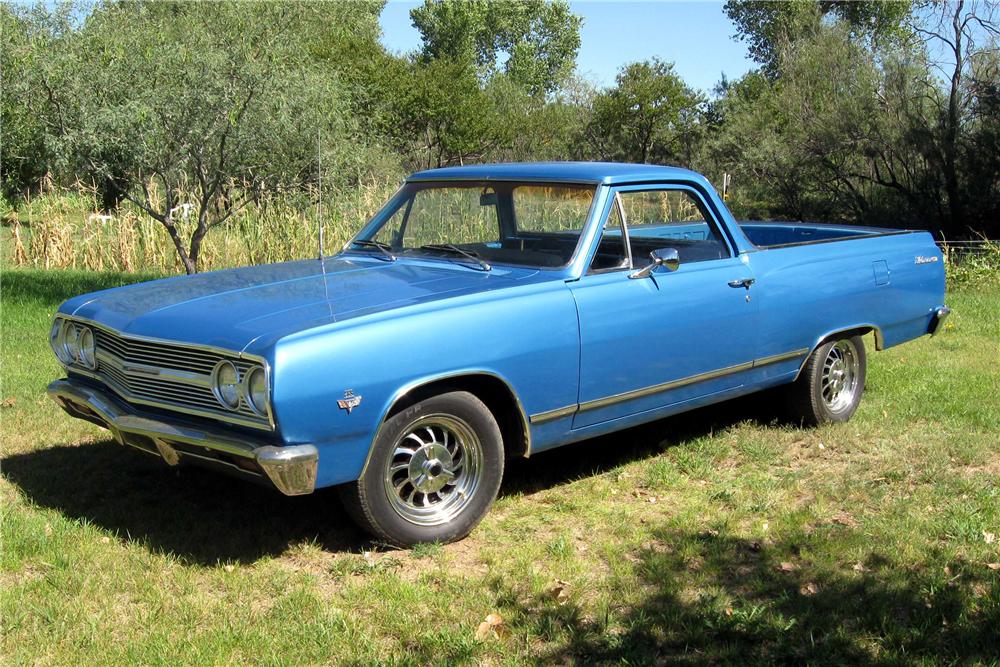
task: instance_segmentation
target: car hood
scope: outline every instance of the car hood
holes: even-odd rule
[[[539,279],[539,270],[497,267],[485,272],[454,261],[402,258],[392,263],[368,257],[340,256],[319,261],[315,259],[234,269],[170,278],[121,287],[76,297],[63,304],[60,312],[100,323],[123,333],[238,350],[265,347],[284,335],[330,323],[438,299],[503,288]]]

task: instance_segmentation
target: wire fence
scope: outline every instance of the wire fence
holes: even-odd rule
[[[967,258],[977,257],[995,254],[1000,244],[1000,239],[991,239],[981,238],[983,239],[947,241],[936,241],[937,246],[941,249],[947,260],[953,262],[960,262]]]

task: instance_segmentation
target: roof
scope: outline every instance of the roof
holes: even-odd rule
[[[424,170],[411,175],[407,181],[462,180],[493,180],[500,181],[523,180],[540,180],[558,182],[604,183],[608,185],[681,179],[702,181],[703,177],[692,171],[676,167],[645,164],[598,162],[540,162],[536,163],[517,163],[485,164]]]

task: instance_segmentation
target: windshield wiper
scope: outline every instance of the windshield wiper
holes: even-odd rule
[[[418,248],[422,250],[442,251],[449,252],[463,256],[473,261],[484,271],[489,271],[492,269],[491,265],[484,261],[479,255],[472,251],[468,251],[453,244],[445,243],[447,244],[428,244],[422,245]]]
[[[357,245],[365,247],[375,248],[381,252],[386,261],[395,261],[396,257],[392,252],[391,246],[381,242],[365,239],[356,239],[351,241],[350,245]]]

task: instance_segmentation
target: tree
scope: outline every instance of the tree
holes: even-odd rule
[[[735,206],[744,213],[855,221],[896,226],[936,226],[941,218],[933,213],[940,189],[923,152],[927,140],[920,133],[933,106],[926,99],[927,66],[920,51],[897,46],[874,53],[854,40],[842,22],[821,27],[815,35],[785,46],[779,58],[781,77],[775,81],[755,72],[728,86],[715,106],[721,120],[709,141],[710,162],[720,170],[736,172],[741,191]]]
[[[934,43],[946,51],[949,62],[942,64],[947,70],[947,103],[940,108],[936,147],[945,184],[950,217],[949,233],[965,233],[968,223],[959,163],[966,124],[975,98],[968,86],[969,71],[975,62],[976,40],[980,34],[993,41],[991,51],[996,52],[996,41],[1000,34],[996,4],[958,0],[933,7],[933,17],[929,25],[915,24],[914,30],[930,43]]]
[[[58,141],[76,173],[90,173],[164,226],[187,273],[196,272],[203,239],[264,190],[307,182],[314,173],[317,135],[321,130],[329,144],[350,140],[342,96],[334,78],[325,74],[311,55],[328,30],[327,5],[211,3],[199,4],[121,3],[97,7],[80,30],[67,36],[53,58],[60,59],[60,71],[74,73],[52,104],[65,110],[67,120]],[[182,223],[178,211],[189,209],[190,225]]]
[[[54,169],[59,158],[53,138],[59,136],[66,122],[65,109],[59,103],[59,91],[65,87],[67,75],[51,57],[77,26],[74,17],[74,6],[67,4],[54,5],[50,11],[42,7],[24,8],[0,3],[0,117],[0,175],[3,195],[13,198],[33,187],[48,173]]]
[[[412,63],[407,73],[406,85],[397,90],[396,104],[402,125],[401,134],[410,138],[417,156],[424,156],[419,165],[428,168],[480,159],[492,149],[504,142],[503,126],[500,124],[494,97],[482,88],[471,63],[442,58],[427,62],[419,61]]]
[[[799,39],[814,36],[828,16],[847,26],[854,40],[867,40],[875,45],[905,36],[905,27],[912,10],[911,2],[896,0],[868,0],[864,1],[824,0],[794,0],[787,2],[762,2],[755,0],[728,0],[723,10],[737,27],[737,37],[747,43],[750,56],[764,67],[764,71],[771,77],[777,76],[780,52],[783,46]]]
[[[670,162],[685,154],[684,148],[691,144],[687,140],[698,127],[699,106],[702,102],[701,96],[688,87],[674,71],[673,64],[655,59],[626,65],[616,78],[616,86],[596,96],[593,103],[593,117],[587,132],[589,140],[603,159],[613,159],[646,163],[650,161]]]
[[[976,53],[970,67],[967,89],[971,100],[967,125],[967,139],[964,144],[961,162],[965,178],[964,195],[966,201],[978,203],[967,215],[970,227],[982,233],[993,232],[992,239],[1000,229],[1000,49],[994,48]]]
[[[583,20],[572,13],[564,0],[426,0],[423,5],[412,10],[410,15],[423,40],[423,59],[430,61],[441,59],[475,63],[484,80],[502,71],[533,95],[553,92],[572,71],[580,44],[579,30]]]

